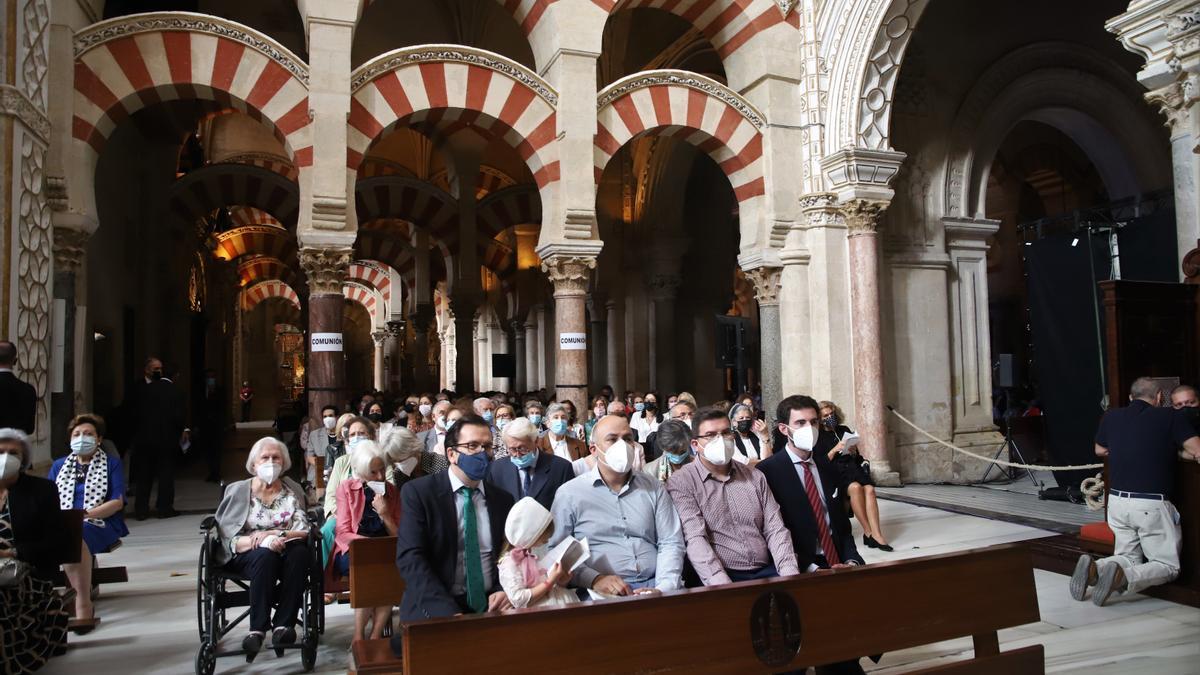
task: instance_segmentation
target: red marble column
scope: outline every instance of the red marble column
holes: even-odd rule
[[[554,353],[556,393],[558,401],[571,400],[578,410],[585,410],[587,405],[587,381],[588,359],[587,331],[585,305],[590,274],[596,263],[595,257],[579,256],[553,256],[544,260],[542,267],[554,287],[555,311],[555,334],[551,344],[558,344]]]
[[[308,326],[309,348],[306,372],[309,414],[314,419],[319,419],[321,407],[334,404],[340,411],[346,401],[344,349],[329,350],[327,340],[313,351],[313,339],[315,335],[342,336],[344,299],[342,288],[352,256],[351,248],[325,248],[307,247],[300,250],[300,263],[307,275],[309,288],[308,313],[309,321]]]

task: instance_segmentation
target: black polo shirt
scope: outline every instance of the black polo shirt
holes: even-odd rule
[[[1186,440],[1197,435],[1183,414],[1170,408],[1155,407],[1141,400],[1134,400],[1128,406],[1107,412],[1102,418],[1095,443],[1108,449],[1110,489],[1132,492],[1157,493],[1170,497],[1174,484],[1174,473],[1178,450]]]

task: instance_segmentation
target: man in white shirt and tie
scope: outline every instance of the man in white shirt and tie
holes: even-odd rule
[[[525,418],[517,418],[507,425],[502,433],[509,454],[493,462],[489,468],[488,480],[508,492],[515,502],[526,496],[532,497],[549,510],[559,487],[573,478],[575,474],[569,461],[539,449],[537,429]]]
[[[434,421],[434,425],[429,429],[422,432],[421,433],[426,452],[434,452],[435,448],[443,445],[446,432],[445,424],[446,422],[446,415],[452,405],[448,401],[442,400],[436,403],[432,409],[432,417]]]

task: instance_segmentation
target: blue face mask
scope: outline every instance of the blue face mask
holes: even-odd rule
[[[476,481],[482,480],[486,474],[490,462],[490,458],[486,452],[481,451],[473,455],[460,452],[457,453],[457,464],[460,470],[471,480]]]
[[[680,465],[686,462],[691,455],[691,451],[686,451],[682,453],[676,453],[664,452],[663,455],[667,460],[669,462],[674,465]]]
[[[494,420],[494,415],[493,411],[485,411],[482,415],[483,420],[490,424]]]
[[[529,469],[536,463],[538,452],[534,451],[521,456],[514,455],[510,455],[510,459],[513,465],[520,469]]]
[[[457,421],[457,419],[452,420],[445,420],[444,427],[446,431],[450,430],[454,425]]]
[[[558,436],[565,435],[568,425],[566,420],[561,418],[550,421],[550,428],[551,432]]]
[[[528,418],[531,424],[535,426],[539,426],[542,421],[542,415],[538,414],[531,414]]]
[[[639,412],[643,411],[645,407],[644,403],[635,403],[634,407],[635,411]]]
[[[369,440],[365,437],[359,436],[353,436],[348,439],[347,447],[352,448],[356,446],[359,443],[365,440]]]

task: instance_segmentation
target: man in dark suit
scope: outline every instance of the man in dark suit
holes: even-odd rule
[[[514,420],[505,427],[502,433],[509,455],[493,462],[489,468],[488,479],[507,492],[515,502],[526,496],[532,497],[550,511],[555,494],[560,486],[573,479],[575,475],[570,461],[538,450],[538,431],[528,419],[522,417]]]
[[[401,490],[403,516],[397,535],[397,566],[406,586],[400,609],[401,622],[507,609],[512,607],[499,584],[497,562],[505,541],[504,526],[514,500],[507,492],[485,478],[490,461],[493,440],[489,425],[480,416],[464,415],[446,434],[445,447],[450,466],[447,470],[408,481]],[[402,642],[398,631],[392,638],[392,647],[397,656],[401,654]]]
[[[217,375],[215,369],[208,369],[205,373],[204,393],[198,405],[199,410],[197,427],[199,431],[199,446],[206,461],[208,473],[205,481],[217,483],[220,479],[220,451],[226,425],[225,420],[227,405],[224,388],[217,379]]]
[[[777,452],[756,466],[767,478],[768,484],[781,508],[784,522],[791,534],[799,568],[808,571],[823,568],[840,568],[865,564],[855,545],[851,526],[837,492],[838,480],[836,471],[823,453],[812,453],[821,432],[819,404],[809,396],[793,395],[781,401],[777,410],[777,431],[787,439],[784,452]]]
[[[135,518],[142,521],[148,517],[150,491],[156,477],[158,481],[156,508],[158,518],[168,518],[180,514],[173,508],[174,494],[175,465],[184,431],[185,416],[183,398],[175,384],[165,376],[162,361],[152,357],[146,361],[147,383],[141,386],[137,401],[138,405],[136,424],[133,440],[135,463],[138,474],[136,478]]]
[[[37,396],[33,386],[19,379],[13,371],[17,357],[16,345],[8,341],[0,341],[0,428],[17,428],[32,436],[35,430]]]

